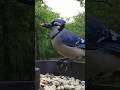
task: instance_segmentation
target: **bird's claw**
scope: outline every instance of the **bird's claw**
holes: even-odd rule
[[[57,66],[59,70],[64,70],[66,72],[67,72],[69,64],[70,63],[63,61],[66,59],[61,59],[57,61]],[[63,68],[64,68],[65,69],[63,69]]]
[[[58,67],[62,68],[64,65],[64,60],[62,59],[58,60],[57,63]]]

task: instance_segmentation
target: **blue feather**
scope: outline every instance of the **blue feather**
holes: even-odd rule
[[[71,47],[85,48],[85,43],[83,39],[73,33],[68,31],[67,31],[65,28],[62,32],[61,36],[60,36],[62,40],[63,43]]]

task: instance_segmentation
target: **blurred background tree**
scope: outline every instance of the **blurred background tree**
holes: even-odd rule
[[[120,0],[87,0],[86,5],[86,11],[87,9],[86,14],[88,16],[92,15],[93,16],[94,16],[100,20],[102,21],[100,22],[103,22],[106,26],[114,31],[119,32],[120,30],[119,26],[120,28],[120,18],[119,20],[120,14],[120,4],[119,6]]]
[[[35,5],[35,34],[36,38],[35,43],[36,41],[35,45],[36,45],[35,49],[36,53],[36,59],[51,57],[52,57],[54,53],[54,49],[51,47],[51,43],[49,35],[48,30],[47,30],[44,28],[40,26],[40,24],[48,22],[50,22],[54,19],[60,16],[58,14],[51,11],[49,9],[42,1],[38,0],[36,0]]]

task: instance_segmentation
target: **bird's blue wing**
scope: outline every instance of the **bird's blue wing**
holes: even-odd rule
[[[64,30],[60,37],[61,37],[63,43],[71,47],[85,48],[85,41],[81,38],[73,33],[66,30]]]
[[[110,31],[101,21],[96,18],[92,16],[90,16],[86,18],[86,41],[87,43],[91,43],[96,44],[100,39],[104,37],[105,38],[108,40],[111,40],[111,35]]]

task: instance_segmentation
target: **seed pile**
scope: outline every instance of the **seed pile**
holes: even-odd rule
[[[54,76],[53,74],[49,75],[51,74],[44,74],[46,75],[40,74],[40,82],[41,90],[85,90],[85,81],[82,81],[78,79],[76,79],[73,77],[69,78],[71,77],[63,76]]]

